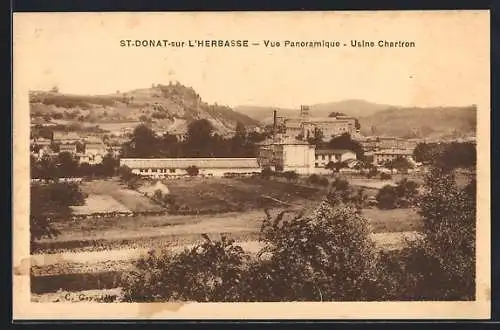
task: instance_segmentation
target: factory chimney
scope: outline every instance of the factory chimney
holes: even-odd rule
[[[277,120],[277,110],[274,110],[273,113],[273,134],[274,136],[277,132],[278,127],[276,126],[278,125]]]

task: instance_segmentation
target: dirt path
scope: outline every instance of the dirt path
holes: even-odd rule
[[[57,264],[72,263],[94,263],[108,261],[115,261],[134,260],[147,253],[149,249],[117,249],[95,252],[75,252],[56,254],[38,254],[32,255],[32,265],[40,266],[45,266]],[[404,238],[412,239],[418,236],[417,232],[409,231],[411,232],[387,233],[380,233],[372,234],[372,238],[380,248],[389,249],[395,249],[402,245]],[[258,241],[246,241],[242,242],[237,242],[244,250],[250,253],[256,253],[262,247],[262,243]],[[185,248],[189,248],[195,246],[192,244],[188,244],[169,248],[173,252],[180,251]]]

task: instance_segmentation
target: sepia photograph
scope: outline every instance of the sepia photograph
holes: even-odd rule
[[[490,315],[490,44],[488,11],[366,12],[110,13],[16,13],[13,18],[14,132],[14,200],[13,225],[14,318],[128,318],[434,318],[487,319]]]

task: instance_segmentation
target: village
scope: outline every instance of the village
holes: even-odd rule
[[[228,235],[252,254],[262,248],[259,231],[264,214],[277,214],[282,210],[313,210],[326,198],[353,198],[369,221],[372,238],[381,251],[397,251],[403,247],[405,241],[418,239],[422,224],[416,202],[430,165],[437,156],[437,149],[458,146],[468,152],[458,152],[456,167],[467,168],[457,173],[457,182],[464,187],[474,176],[474,171],[466,170],[474,160],[469,147],[475,148],[474,140],[437,142],[391,137],[361,136],[356,118],[343,115],[325,118],[312,116],[307,106],[301,106],[296,117],[282,117],[274,110],[272,126],[247,130],[239,124],[233,136],[218,138],[210,129],[210,124],[203,120],[193,121],[188,131],[175,136],[155,131],[140,123],[130,134],[86,134],[46,130],[44,136],[35,133],[31,141],[31,201],[32,237],[31,246],[34,263],[32,267],[32,292],[34,301],[50,301],[120,299],[121,276],[133,267],[133,262],[152,249],[182,250],[203,242],[204,235],[216,239]],[[55,254],[63,257],[64,263],[50,257]],[[342,195],[336,195],[336,189],[344,189]],[[182,157],[163,157],[177,155]]]
[[[342,172],[352,172],[359,171],[362,164],[375,166],[382,171],[398,172],[396,168],[387,168],[386,165],[398,159],[405,159],[408,163],[405,171],[417,170],[421,163],[414,161],[414,151],[418,143],[431,143],[427,140],[409,139],[381,136],[362,136],[355,126],[355,118],[344,116],[324,118],[310,116],[308,106],[302,106],[296,118],[282,118],[275,110],[271,134],[263,141],[259,142],[254,158],[240,158],[207,159],[198,157],[194,159],[179,158],[175,159],[165,159],[157,157],[149,159],[123,158],[122,153],[123,144],[130,138],[131,132],[123,134],[100,134],[92,133],[83,135],[70,131],[51,131],[48,137],[32,136],[30,149],[32,156],[39,161],[45,156],[54,157],[62,153],[69,153],[77,159],[79,164],[100,164],[107,155],[119,160],[121,165],[130,167],[133,172],[139,175],[160,178],[188,175],[185,169],[192,165],[200,169],[200,176],[221,176],[233,174],[246,175],[256,174],[266,167],[284,172],[293,171],[300,175],[327,174],[332,164],[341,165]],[[359,159],[355,150],[326,148],[307,141],[319,132],[322,140],[327,141],[332,138],[347,134],[363,148],[363,160]],[[185,139],[185,133],[175,135],[180,140]],[[44,126],[44,123],[35,123],[34,126]],[[159,136],[165,132],[154,132]]]

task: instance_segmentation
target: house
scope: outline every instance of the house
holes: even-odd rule
[[[286,136],[294,137],[301,136],[305,138],[314,136],[315,132],[318,130],[322,132],[324,140],[330,140],[333,136],[337,136],[346,133],[353,135],[357,132],[356,125],[355,126],[356,119],[348,116],[324,117],[311,117],[309,107],[305,106],[301,106],[298,117],[285,118],[283,123]],[[275,121],[277,117],[275,114]]]
[[[31,141],[33,146],[34,145],[37,146],[41,148],[45,147],[49,147],[51,145],[51,141],[52,140],[41,137],[37,137],[39,138],[36,138]]]
[[[56,124],[50,121],[44,120],[45,119],[38,117],[34,117],[36,118],[32,118],[31,121],[30,126],[33,127],[40,126],[45,127],[56,126]]]
[[[111,155],[116,158],[120,157],[120,156],[122,152],[122,146],[120,145],[108,145],[107,148],[107,153]]]
[[[92,136],[88,136],[84,141],[84,151],[79,157],[79,163],[97,164],[102,163],[103,158],[108,152],[107,148],[103,141],[98,137]]]
[[[350,150],[338,149],[319,149],[315,151],[315,168],[319,167],[323,168],[330,162],[338,163],[341,162],[345,162],[349,160],[357,160],[356,153]]]
[[[40,158],[45,154],[50,154],[52,150],[51,149],[51,140],[39,137],[40,138],[35,138],[31,140],[30,144],[30,148],[32,152],[32,153],[35,157]]]
[[[416,139],[405,139],[394,137],[379,137],[379,141],[378,148],[381,149],[414,149],[418,143],[419,141]]]
[[[132,173],[143,176],[157,178],[175,176],[184,176],[188,175],[186,168],[194,166],[199,169],[199,175],[206,176],[222,177],[228,174],[249,175],[256,173],[260,173],[260,167],[256,158],[153,158],[149,159],[129,158],[122,158],[120,161],[120,166],[125,166],[131,169]]]
[[[81,140],[81,137],[75,132],[68,132],[55,131],[53,134],[52,139],[54,143],[58,144],[63,143],[67,144],[68,143],[75,143]]]
[[[298,174],[308,175],[314,173],[314,153],[315,147],[306,142],[290,137],[283,135],[277,135],[274,137],[258,144],[258,154],[257,161],[261,167],[266,167],[268,166],[277,170],[290,171],[294,171]]]
[[[94,136],[90,136],[85,139],[84,144],[85,142],[85,154],[88,155],[100,155],[104,156],[107,152],[107,150],[106,146],[103,141],[99,138]]]
[[[412,157],[413,155],[413,149],[398,149],[394,148],[392,149],[386,149],[375,151],[373,154],[374,159],[373,160],[374,165],[378,166],[382,165],[388,161],[392,161],[400,157],[409,160],[412,164],[414,161]]]
[[[59,153],[68,152],[72,154],[76,154],[77,150],[77,148],[76,143],[64,143],[59,145]]]
[[[360,136],[356,138],[356,141],[359,142],[362,147],[365,154],[368,152],[372,152],[376,150],[379,146],[379,139],[376,137],[368,137]]]

